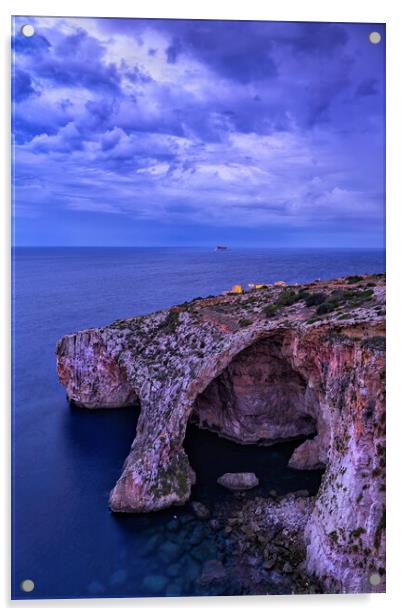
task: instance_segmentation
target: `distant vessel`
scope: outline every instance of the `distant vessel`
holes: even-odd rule
[[[224,251],[228,249],[226,246],[221,245],[217,245],[214,250],[217,251]]]

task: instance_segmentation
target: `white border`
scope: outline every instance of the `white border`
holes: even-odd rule
[[[283,614],[297,611],[298,616],[320,614],[332,615],[342,611],[377,616],[380,610],[389,610],[398,606],[402,584],[400,577],[402,551],[401,536],[400,457],[397,452],[402,432],[402,410],[398,404],[398,383],[400,376],[402,285],[399,274],[402,261],[400,247],[402,199],[400,186],[401,166],[401,123],[402,3],[391,0],[364,1],[338,0],[332,3],[319,0],[283,0],[273,3],[255,0],[238,3],[220,0],[204,0],[198,3],[191,3],[187,0],[151,0],[136,4],[130,1],[114,0],[110,5],[89,0],[60,0],[56,2],[36,0],[36,2],[3,0],[1,7],[2,47],[0,104],[1,108],[1,186],[3,197],[1,201],[1,225],[2,239],[0,243],[2,292],[0,301],[3,351],[0,357],[0,389],[3,401],[1,406],[3,446],[1,450],[1,476],[4,489],[2,496],[1,527],[3,531],[2,554],[0,576],[2,605],[6,608],[19,610],[27,608],[41,611],[45,608],[74,610],[75,615],[86,609],[106,609],[111,612],[117,607],[132,608],[138,613],[163,612],[164,616],[179,611],[230,610],[232,615],[243,614],[247,608],[258,614],[270,609]],[[9,82],[9,53],[10,19],[12,14],[27,15],[50,15],[240,19],[254,19],[298,21],[349,21],[387,24],[387,223],[388,333],[387,372],[388,414],[387,422],[388,436],[387,472],[388,476],[387,565],[388,590],[386,595],[344,595],[178,599],[111,599],[28,601],[9,601],[10,575],[9,478],[10,460],[10,311],[9,307],[10,287],[10,198],[9,127],[10,105]]]

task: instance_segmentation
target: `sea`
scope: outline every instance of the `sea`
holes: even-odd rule
[[[57,379],[55,367],[55,345],[61,336],[85,328],[105,325],[116,319],[145,314],[198,297],[219,294],[236,284],[284,282],[301,283],[347,275],[385,272],[384,251],[352,249],[231,249],[216,252],[211,248],[171,248],[14,248],[13,253],[13,299],[12,518],[12,597],[18,599],[101,597],[188,596],[200,593],[197,583],[204,561],[212,559],[225,560],[228,539],[211,530],[208,523],[196,519],[188,505],[145,515],[112,514],[108,508],[108,493],[118,478],[135,433],[139,408],[89,411],[70,406]],[[192,497],[206,503],[212,510],[219,499],[232,498],[215,481],[223,472],[254,471],[261,481],[258,493],[263,494],[274,488],[280,495],[298,489],[319,490],[320,471],[297,471],[287,468],[287,462],[298,442],[265,447],[236,445],[214,434],[189,426],[184,447],[199,478]],[[34,587],[30,593],[23,590],[23,580],[32,580]]]

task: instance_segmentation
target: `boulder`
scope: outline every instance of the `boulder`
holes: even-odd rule
[[[310,494],[308,490],[304,489],[300,489],[293,492],[293,495],[297,498],[305,497],[309,497]]]
[[[218,484],[232,491],[236,491],[247,490],[251,489],[259,485],[259,481],[255,474],[251,472],[245,472],[243,473],[226,473],[218,478],[217,481]]]
[[[210,515],[210,512],[207,506],[202,503],[197,501],[193,501],[191,504],[192,509],[197,518],[204,520],[209,519]]]

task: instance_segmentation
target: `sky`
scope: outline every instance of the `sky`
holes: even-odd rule
[[[385,26],[378,24],[355,24],[124,19],[18,17],[14,19],[12,96],[14,244],[24,246],[214,246],[383,248],[384,242],[385,180],[384,176],[385,68]],[[35,34],[25,39],[19,28],[26,23],[34,24]],[[367,37],[372,30],[380,32],[383,41],[373,46]]]

